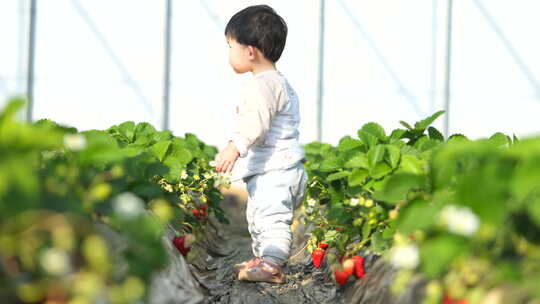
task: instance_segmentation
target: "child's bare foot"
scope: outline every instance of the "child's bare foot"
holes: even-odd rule
[[[274,283],[278,283],[280,284],[285,283],[285,276],[283,272],[282,267],[278,265],[268,261],[261,260],[259,263],[252,267],[246,267],[241,269],[238,273],[238,279],[245,281],[253,281]]]
[[[253,267],[260,263],[262,260],[262,258],[258,257],[253,257],[253,258],[247,261],[237,264],[234,265],[234,268],[237,273],[244,268],[248,267]]]

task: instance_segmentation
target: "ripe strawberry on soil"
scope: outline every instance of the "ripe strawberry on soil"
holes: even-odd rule
[[[312,252],[312,256],[313,264],[315,267],[320,268],[322,261],[325,255],[325,251],[323,249],[317,248]]]
[[[352,259],[354,263],[354,274],[357,278],[361,278],[365,276],[364,263],[364,258],[360,256],[353,256]]]
[[[347,283],[349,276],[349,274],[344,269],[343,271],[338,268],[336,268],[334,272],[334,276],[336,281],[339,285],[343,285]]]
[[[187,255],[191,249],[191,246],[194,241],[195,240],[193,235],[191,234],[187,234],[187,235],[173,238],[173,242],[174,246],[178,249],[183,256],[187,256]]]

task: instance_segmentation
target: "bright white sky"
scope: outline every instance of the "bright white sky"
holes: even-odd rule
[[[163,70],[164,0],[68,0],[38,1],[35,100],[35,118],[49,118],[81,129],[104,128],[127,120],[146,121],[160,127]],[[436,0],[436,57],[433,61],[433,1],[376,0],[333,0],[326,2],[325,80],[323,141],[336,144],[343,135],[354,135],[365,122],[374,121],[383,125],[388,132],[399,125],[398,120],[413,122],[443,108],[446,1]],[[523,136],[540,133],[540,92],[536,87],[540,78],[540,43],[538,37],[540,2],[535,0],[498,1],[494,0],[455,0],[454,5],[452,96],[450,132],[467,134],[471,138],[486,137],[497,131]],[[174,1],[171,110],[171,127],[177,136],[187,132],[195,133],[207,143],[222,147],[232,129],[233,110],[243,81],[251,75],[235,75],[227,62],[228,50],[223,33],[224,25],[236,11],[261,1],[232,0]],[[284,53],[277,65],[300,95],[302,112],[301,141],[305,143],[316,140],[316,107],[319,1],[309,0],[266,0],[288,23],[289,35]],[[0,5],[0,106],[10,96],[22,92],[25,86],[26,42],[18,37],[26,34],[27,0],[1,0]],[[478,2],[485,7],[535,79],[527,78],[479,8]],[[130,76],[128,80],[80,13],[83,8]],[[400,91],[398,82],[411,95],[409,99]],[[419,111],[412,106],[413,101],[418,104]],[[139,94],[131,83],[141,88]],[[435,125],[442,129],[442,119]],[[432,92],[436,101],[432,105]]]

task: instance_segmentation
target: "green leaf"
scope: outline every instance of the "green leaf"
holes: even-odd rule
[[[380,141],[385,142],[387,138],[384,129],[378,124],[373,122],[369,122],[369,123],[364,124],[360,130],[358,130],[358,134],[361,139],[363,134],[368,134],[374,137]]]
[[[389,203],[397,203],[401,201],[405,201],[407,196],[408,192],[413,189],[422,189],[426,188],[427,181],[425,176],[411,174],[399,173],[391,176],[387,180],[383,190],[375,192],[374,196],[376,199],[385,201]]]
[[[349,171],[339,171],[341,172],[334,173],[329,175],[326,179],[326,181],[330,182],[336,180],[341,179],[347,177],[351,175],[351,172]]]
[[[359,138],[366,147],[370,148],[376,145],[377,145],[378,141],[377,137],[373,136],[374,135],[361,131],[363,130],[358,130],[358,136]]]
[[[163,194],[163,190],[159,187],[157,183],[142,183],[132,188],[132,192],[138,196],[145,198],[153,198],[158,197]]]
[[[447,142],[463,142],[468,141],[468,139],[465,135],[457,133],[452,135],[448,138]]]
[[[378,162],[382,161],[384,154],[385,150],[383,145],[378,145],[374,147],[373,147],[369,150],[367,154],[369,166],[370,170],[373,170]]]
[[[320,166],[319,170],[323,172],[330,172],[339,170],[342,167],[337,157],[333,156],[329,158],[323,160]]]
[[[435,140],[444,141],[444,137],[437,129],[433,127],[429,127],[428,130],[429,138],[433,140]]]
[[[192,161],[194,157],[191,152],[187,149],[173,142],[170,146],[169,150],[167,154],[166,159],[175,159],[180,162],[183,166],[185,166],[190,162]]]
[[[374,169],[372,170],[371,175],[373,178],[378,179],[388,174],[392,171],[392,168],[387,164],[383,162],[379,162],[381,163],[377,163]]]
[[[406,205],[402,208],[400,210],[399,216],[397,220],[397,229],[404,234],[409,234],[419,229],[421,230],[425,230],[429,228],[438,221],[437,217],[442,205],[422,200],[415,200]]]
[[[403,121],[399,121],[400,124],[409,130],[413,130],[413,129],[407,122]]]
[[[494,134],[488,139],[494,144],[498,147],[502,146],[507,147],[511,145],[512,143],[512,141],[510,137],[502,133],[498,132]]]
[[[79,152],[79,159],[82,165],[92,165],[99,168],[104,168],[104,166],[110,163],[118,161],[125,157],[124,151],[120,149],[116,140],[104,132],[96,130],[90,130],[80,133],[85,136],[87,145],[85,149]]]
[[[353,186],[362,185],[365,181],[369,174],[368,170],[367,170],[363,168],[360,168],[353,170],[348,179],[349,185],[349,186]]]
[[[345,168],[364,168],[368,169],[369,168],[369,164],[368,159],[366,155],[362,153],[363,154],[359,154],[348,160],[345,164]]]
[[[144,123],[140,123],[135,127],[134,134],[134,143],[135,143],[148,146],[149,145],[153,144],[155,142],[154,138],[157,134],[156,130],[151,124],[142,122]]]
[[[371,247],[374,252],[375,253],[380,254],[378,255],[382,254],[389,248],[390,242],[384,239],[381,231],[376,231],[378,232],[373,233],[371,237]]]
[[[15,98],[8,101],[8,102],[4,109],[3,108],[0,114],[0,126],[5,122],[3,121],[11,120],[15,120],[15,116],[23,107],[25,103],[25,100],[21,98]]]
[[[415,124],[415,130],[424,130],[430,125],[440,116],[446,112],[444,111],[438,111],[429,117],[416,123]]]
[[[527,207],[529,213],[532,219],[535,223],[538,228],[540,228],[540,197],[536,197],[533,201],[528,204]]]
[[[388,139],[389,139],[389,143],[393,143],[402,139],[404,135],[407,131],[402,129],[397,129],[393,130]]]
[[[423,136],[419,138],[414,145],[415,148],[421,151],[426,151],[431,150],[441,144],[441,142],[437,140],[430,139],[426,136]]]
[[[171,142],[169,141],[160,141],[150,147],[150,151],[161,161],[163,161],[164,160],[170,145],[171,145]]]
[[[407,173],[416,174],[414,175],[419,175],[423,174],[424,170],[423,171],[421,163],[420,161],[416,156],[409,154],[405,155],[402,155],[400,166],[400,172]]]
[[[423,245],[421,249],[422,269],[429,277],[434,278],[440,275],[445,271],[452,260],[460,254],[466,254],[468,249],[467,246],[467,241],[461,237],[450,235],[444,235],[433,239],[429,240]]]
[[[162,176],[168,181],[171,182],[176,182],[180,179],[181,173],[186,167],[184,163],[178,159],[176,158],[170,157],[172,158],[167,157],[163,162],[167,167],[168,168],[168,172]]]
[[[128,121],[118,125],[118,129],[120,133],[126,137],[131,144],[134,140],[135,130],[135,123],[131,121]]]
[[[461,203],[468,206],[479,216],[482,221],[486,221],[496,225],[501,225],[508,214],[506,210],[506,205],[508,201],[507,197],[509,185],[506,179],[511,175],[510,167],[502,166],[496,162],[488,163],[484,166],[478,166],[472,167],[461,175],[457,182],[457,189],[456,193]]]
[[[367,221],[363,224],[362,229],[362,240],[364,240],[368,239],[370,234],[373,227]]]
[[[364,144],[362,142],[356,139],[351,138],[350,136],[346,136],[340,140],[338,147],[339,151],[345,152],[346,151],[352,150],[356,148],[360,147]]]
[[[401,153],[399,148],[393,145],[386,145],[386,159],[391,168],[396,168],[398,164],[400,159]]]
[[[516,169],[514,177],[511,181],[511,188],[513,193],[518,200],[522,200],[536,191],[540,190],[540,159],[536,158],[525,160],[519,163]]]

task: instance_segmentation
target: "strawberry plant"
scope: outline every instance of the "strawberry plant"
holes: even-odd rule
[[[538,182],[540,142],[537,138],[519,141],[497,132],[491,138],[472,141],[459,134],[453,135],[446,142],[439,131],[429,126],[442,112],[437,113],[412,125],[400,122],[406,129],[397,129],[388,134],[377,123],[367,123],[359,130],[357,138],[344,136],[337,146],[315,142],[305,147],[308,160],[306,167],[310,178],[303,209],[306,223],[313,228],[308,248],[313,251],[320,242],[338,250],[341,257],[350,257],[362,252],[384,255],[393,266],[399,269],[393,287],[393,291],[403,291],[415,272],[422,272],[430,281],[426,290],[425,303],[441,303],[443,295],[463,302],[476,303],[489,292],[505,284],[510,284],[530,297],[538,298],[539,241],[540,227],[538,223],[540,186]],[[346,282],[340,268],[333,265],[339,271],[335,273],[338,284]],[[364,277],[363,267],[355,267],[357,277]],[[353,259],[358,264],[364,264],[358,259]]]
[[[341,254],[352,256],[362,249],[381,254],[391,245],[395,229],[395,223],[391,217],[400,207],[394,203],[394,197],[383,196],[385,187],[392,187],[396,176],[407,181],[398,185],[404,190],[417,189],[406,194],[410,196],[416,196],[419,190],[428,187],[425,179],[428,164],[426,159],[432,148],[440,145],[443,141],[441,134],[436,129],[428,126],[444,112],[439,112],[426,119],[417,123],[413,127],[402,121],[406,129],[397,129],[387,135],[383,128],[375,123],[367,123],[359,130],[357,139],[347,136],[342,138],[337,147],[317,142],[306,145],[305,149],[308,159],[306,166],[310,178],[305,202],[306,222],[314,226],[310,247],[312,251],[320,241],[337,248]]]
[[[80,132],[73,128],[62,126],[46,119],[32,124],[20,123],[15,118],[17,112],[24,103],[21,99],[9,103],[0,116],[0,268],[1,298],[8,302],[50,302],[55,301],[128,303],[133,302],[144,302],[151,276],[167,264],[167,256],[161,240],[165,226],[170,224],[183,235],[191,235],[188,241],[180,242],[181,235],[174,242],[182,253],[187,253],[194,240],[202,238],[208,214],[223,222],[228,222],[218,204],[222,197],[218,188],[227,184],[225,178],[218,175],[210,164],[217,150],[204,144],[194,134],[186,134],[184,138],[173,136],[169,131],[156,131],[150,124],[127,122],[103,131],[95,130]],[[203,212],[204,220],[193,217],[190,211],[194,208]],[[124,245],[120,247],[112,234],[118,234]]]

